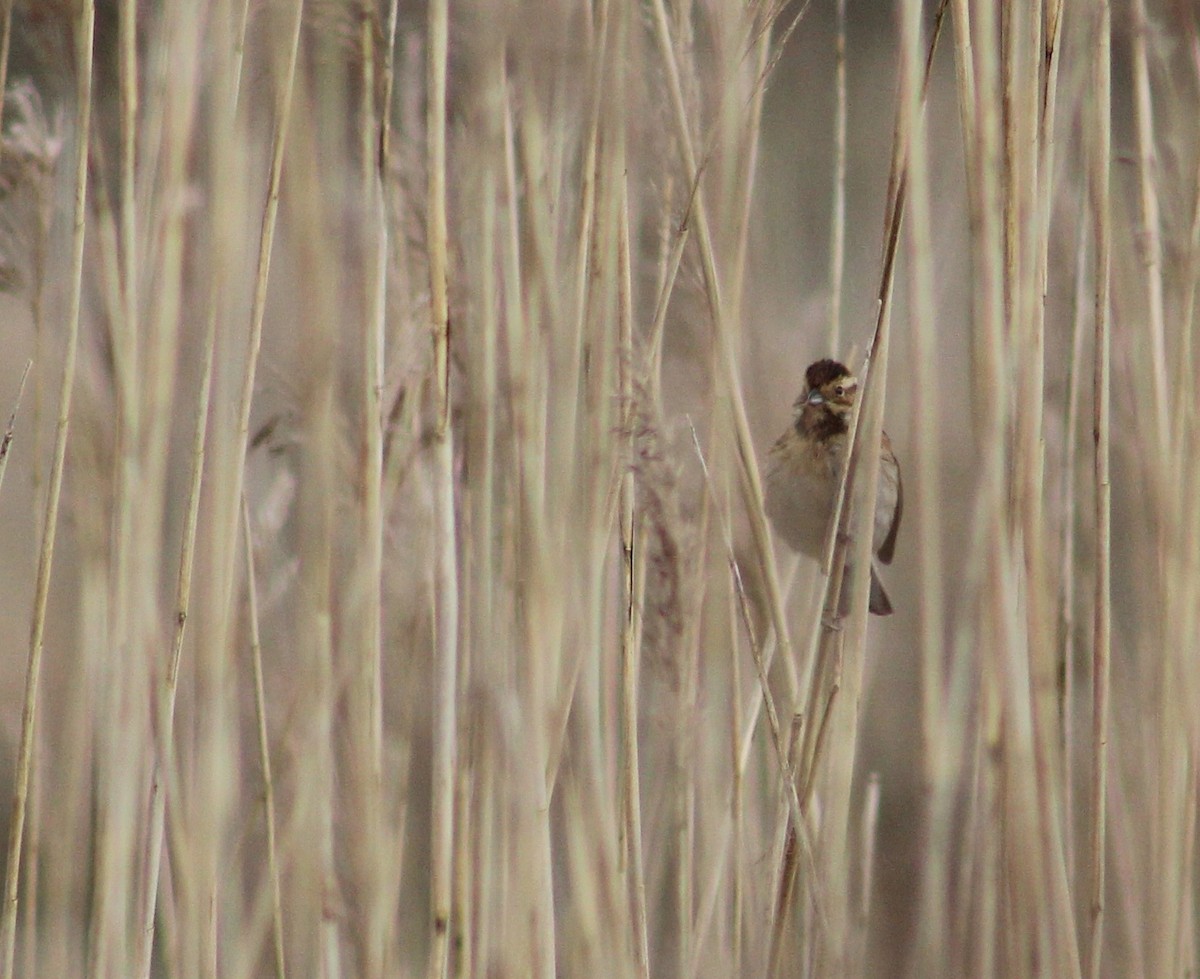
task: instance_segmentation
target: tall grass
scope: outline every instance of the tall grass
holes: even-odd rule
[[[1185,976],[1198,971],[1196,816],[1200,797],[1200,410],[1195,313],[1200,270],[1200,31],[1181,5],[903,0],[876,13],[843,4],[433,1],[416,11],[394,2],[3,4],[0,241],[5,336],[15,354],[0,365],[0,402],[16,403],[30,355],[33,386],[4,439],[5,727],[13,761],[0,964],[3,976],[960,976]],[[785,425],[807,362],[829,354],[855,362],[864,383],[852,464],[823,568],[778,549],[763,514],[758,459]],[[898,614],[868,621],[865,580],[843,580],[843,564],[865,564],[881,428],[890,432],[905,474],[906,512],[888,583]]]

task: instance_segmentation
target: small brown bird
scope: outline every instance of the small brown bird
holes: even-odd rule
[[[806,388],[794,404],[794,421],[770,450],[765,475],[765,509],[774,529],[791,549],[817,559],[822,559],[832,513],[849,450],[848,423],[857,392],[857,379],[839,362],[827,358],[811,364],[805,372]],[[886,432],[882,436],[880,470],[873,530],[872,550],[885,565],[892,562],[903,506],[901,472]],[[875,615],[891,615],[893,608],[872,564],[869,609]],[[846,612],[849,590],[843,588],[842,612]]]

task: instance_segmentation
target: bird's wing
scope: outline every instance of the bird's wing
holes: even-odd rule
[[[886,444],[887,455],[891,456],[896,465],[896,485],[897,497],[890,527],[886,537],[878,552],[879,560],[885,564],[890,564],[894,556],[895,546],[903,510],[903,489],[902,478],[899,464],[891,450],[890,439]]]

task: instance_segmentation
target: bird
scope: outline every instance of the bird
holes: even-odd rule
[[[821,358],[805,370],[805,387],[793,405],[793,421],[771,448],[765,468],[765,511],[775,532],[790,549],[818,560],[822,559],[839,486],[842,479],[849,450],[848,424],[858,390],[858,380],[841,362]],[[892,563],[903,509],[903,491],[899,464],[886,431],[882,435],[878,489],[873,524],[872,551],[882,564]],[[869,612],[882,616],[892,614],[893,606],[872,561]],[[846,611],[849,588],[843,588],[841,614]]]

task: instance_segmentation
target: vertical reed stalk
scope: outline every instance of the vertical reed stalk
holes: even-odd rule
[[[74,27],[77,51],[75,125],[76,158],[69,300],[58,412],[35,589],[16,773],[8,846],[4,901],[0,914],[0,978],[9,979],[13,976],[22,844],[35,742],[35,731],[47,613],[79,339],[88,194],[88,151],[91,135],[92,62],[95,12],[92,0],[82,0]]]
[[[271,896],[271,916],[273,963],[277,979],[286,979],[284,944],[281,877],[277,852],[275,795],[270,756],[263,666],[259,624],[258,598],[254,556],[255,543],[251,524],[248,504],[243,496],[241,506],[249,625],[250,629],[250,648],[253,677],[258,754],[263,786],[264,821],[267,846],[267,874]]]
[[[430,309],[434,365],[434,451],[435,564],[432,596],[435,610],[434,691],[434,747],[431,810],[433,841],[431,848],[431,942],[428,974],[431,979],[443,979],[448,974],[454,814],[454,793],[457,757],[458,587],[453,430],[450,423],[449,333],[446,192],[446,84],[448,49],[448,0],[432,0],[428,7],[427,84],[427,245],[430,281]]]
[[[830,278],[829,350],[835,354],[840,350],[842,322],[842,296],[845,264],[846,236],[847,101],[846,36],[846,0],[836,0],[835,76],[834,165],[830,252]]]
[[[1106,867],[1108,756],[1110,698],[1111,616],[1111,587],[1110,378],[1111,371],[1110,304],[1112,237],[1110,199],[1111,107],[1111,9],[1108,0],[1098,0],[1096,32],[1093,50],[1093,111],[1089,179],[1095,246],[1095,318],[1093,412],[1096,556],[1095,597],[1091,663],[1092,703],[1091,804],[1089,812],[1089,919],[1086,934],[1086,973],[1094,979],[1102,975]]]

